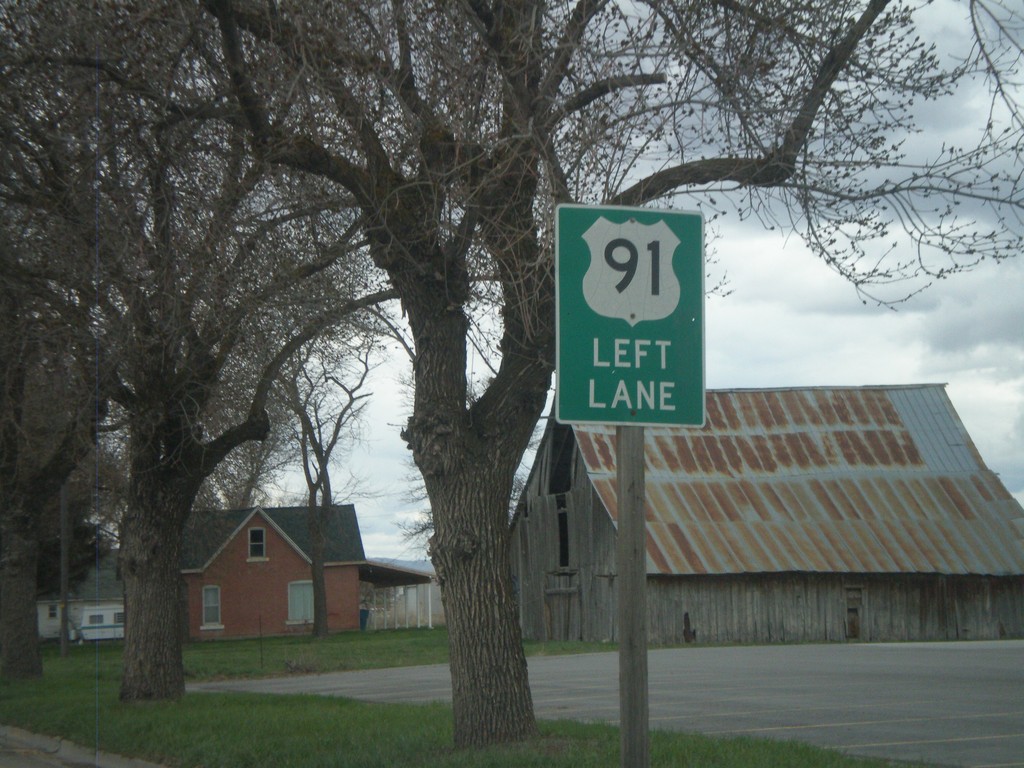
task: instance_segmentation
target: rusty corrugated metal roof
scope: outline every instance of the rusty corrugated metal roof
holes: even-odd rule
[[[645,428],[645,457],[647,492],[648,572],[662,574],[712,574],[777,572],[934,573],[1007,575],[1024,573],[1024,511],[982,461],[941,384],[894,387],[826,388],[708,391],[706,427],[698,429]],[[573,428],[592,483],[613,520],[617,520],[613,427],[579,426]]]

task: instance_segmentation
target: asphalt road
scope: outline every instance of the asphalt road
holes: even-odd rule
[[[650,723],[652,728],[700,732],[720,736],[748,736],[799,740],[860,755],[975,768],[1024,767],[1024,641],[962,643],[848,644],[751,647],[693,647],[649,652]],[[618,656],[613,653],[531,658],[528,662],[537,717],[618,723]],[[334,695],[377,702],[412,702],[451,701],[448,666],[435,666],[190,685],[188,689]]]

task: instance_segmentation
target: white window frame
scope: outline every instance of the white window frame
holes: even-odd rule
[[[263,561],[267,560],[267,542],[266,529],[262,527],[253,527],[248,529],[248,556],[247,561]],[[253,535],[256,530],[260,532],[261,541],[257,544],[259,548],[259,554],[254,554],[254,546]]]
[[[201,598],[202,602],[201,607],[201,624],[200,629],[205,630],[223,629],[223,625],[221,622],[221,612],[222,608],[221,595],[221,589],[219,585],[203,585],[201,593]],[[208,620],[207,609],[215,607],[213,603],[208,604],[207,595],[216,595],[216,600],[215,604],[216,610],[216,615],[215,620]]]
[[[314,615],[312,580],[299,580],[288,583],[288,615],[287,624],[291,625],[312,624]],[[297,595],[292,591],[303,588],[303,594]],[[308,587],[308,593],[304,589]]]

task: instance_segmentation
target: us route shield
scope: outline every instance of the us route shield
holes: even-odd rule
[[[700,425],[704,424],[703,219],[699,213],[616,207],[562,206],[556,211],[556,366],[556,419],[568,423],[655,425]]]

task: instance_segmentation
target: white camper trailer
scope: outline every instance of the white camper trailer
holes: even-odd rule
[[[101,607],[83,606],[81,622],[77,628],[78,638],[86,641],[115,639],[124,639],[124,606]]]
[[[71,641],[86,641],[116,639],[123,639],[125,610],[122,601],[88,602],[77,600],[68,602],[68,634]],[[54,600],[39,603],[39,633],[41,638],[49,640],[60,639],[60,604]]]
[[[73,641],[120,639],[124,637],[125,610],[122,584],[117,573],[117,551],[104,555],[73,588],[68,595],[67,612],[69,639]],[[60,638],[61,616],[61,602],[58,595],[48,594],[37,600],[38,631],[41,638],[55,640]]]

